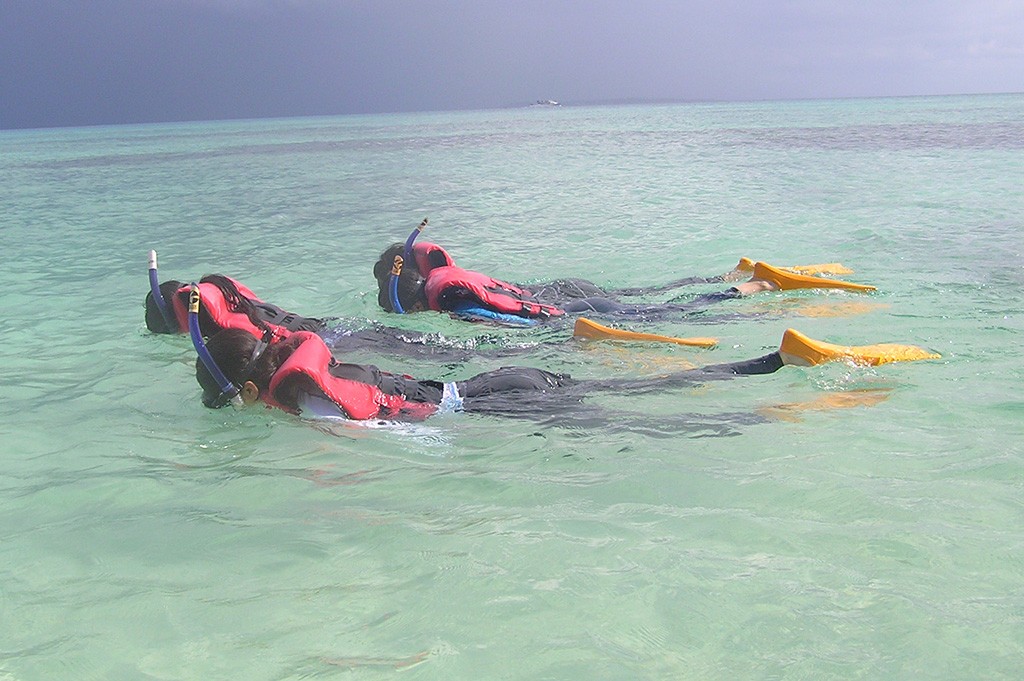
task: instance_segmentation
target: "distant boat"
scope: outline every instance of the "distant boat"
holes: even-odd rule
[[[538,100],[529,106],[534,107],[558,107],[562,105],[554,100],[547,99]]]

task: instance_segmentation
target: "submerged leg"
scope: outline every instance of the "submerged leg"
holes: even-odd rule
[[[615,289],[608,291],[609,295],[624,297],[641,296],[668,292],[682,287],[701,284],[714,283],[718,283],[725,280],[723,276],[719,275],[718,276],[706,277],[694,276],[682,278],[660,285],[641,287]]]

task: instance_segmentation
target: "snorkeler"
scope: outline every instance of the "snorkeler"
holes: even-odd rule
[[[591,282],[581,279],[564,279],[527,288],[456,266],[450,255],[437,244],[414,242],[428,221],[424,220],[410,235],[406,242],[393,244],[381,254],[373,269],[378,285],[378,303],[387,312],[408,313],[428,310],[448,312],[454,316],[475,321],[492,321],[513,325],[530,325],[552,318],[575,314],[599,314],[648,320],[676,314],[687,314],[703,310],[713,303],[769,291],[809,288],[835,288],[870,292],[875,287],[845,281],[814,276],[757,262],[750,266],[751,279],[722,291],[700,295],[688,301],[653,304],[632,304],[616,299],[667,291],[690,284],[730,280],[730,275],[708,278],[692,277],[657,286],[606,291]],[[731,275],[751,264],[743,259]]]
[[[192,339],[197,351],[196,378],[203,390],[202,404],[215,409],[229,403],[253,404],[258,401],[294,414],[341,417],[356,420],[418,421],[439,413],[462,411],[511,416],[542,416],[581,403],[586,395],[596,392],[632,393],[697,385],[712,380],[727,380],[737,376],[771,374],[786,365],[813,365],[845,358],[869,364],[938,357],[915,346],[880,345],[850,348],[813,340],[791,329],[785,333],[779,350],[751,360],[706,366],[651,378],[630,379],[620,378],[588,380],[529,367],[506,367],[454,382],[415,379],[407,375],[385,372],[372,365],[339,363],[318,335],[300,331],[271,346],[240,330],[224,330],[203,343],[196,323]],[[198,317],[198,296],[194,297],[192,318]]]
[[[349,352],[362,350],[442,358],[449,361],[466,360],[480,351],[479,347],[473,352],[454,345],[445,345],[440,339],[424,334],[389,327],[375,323],[366,328],[349,329],[336,318],[318,318],[302,316],[263,301],[245,285],[225,275],[211,274],[203,277],[198,284],[202,304],[198,322],[202,337],[209,337],[224,329],[238,329],[274,344],[301,330],[319,334],[334,350]],[[160,334],[181,334],[189,332],[188,305],[191,287],[175,279],[159,283],[155,252],[150,251],[150,290],[145,297],[145,323],[150,332]],[[487,349],[488,354],[514,354],[519,348],[503,348]]]

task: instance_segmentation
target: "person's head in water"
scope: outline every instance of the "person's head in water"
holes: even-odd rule
[[[240,329],[225,329],[213,335],[206,343],[206,347],[217,366],[227,379],[239,387],[243,403],[250,404],[259,399],[260,394],[268,389],[270,381],[280,364],[279,356],[286,355],[291,348],[287,341],[272,344],[254,358],[259,340],[250,333]],[[201,359],[196,358],[196,378],[203,390],[202,400],[205,407],[224,406],[218,403],[222,391],[221,387]]]
[[[145,297],[145,320],[147,328],[151,333],[166,334],[173,334],[182,333],[180,328],[169,328],[165,319],[154,298],[151,290]],[[173,318],[174,314],[174,299],[179,289],[183,287],[184,283],[174,280],[169,280],[159,285],[160,292]]]
[[[403,310],[408,313],[426,310],[425,281],[421,275],[413,258],[404,259],[398,283],[398,298]],[[378,302],[382,309],[388,312],[395,312],[390,296],[390,289],[391,273],[394,263],[395,256],[404,256],[404,243],[395,243],[383,252],[374,266],[373,270],[374,276],[378,283]]]

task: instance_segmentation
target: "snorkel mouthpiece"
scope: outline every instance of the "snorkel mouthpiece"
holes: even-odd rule
[[[398,294],[398,288],[399,280],[404,261],[402,256],[396,255],[394,261],[389,282],[389,295],[392,306],[394,312],[400,314],[404,314],[405,312],[400,302]]]
[[[424,218],[420,224],[410,233],[405,243],[403,261],[403,256],[396,256],[391,273],[391,277],[389,283],[389,295],[394,313],[406,314],[399,300],[398,293],[398,284],[401,271],[404,260],[412,261],[412,251],[413,245],[418,236],[426,227],[428,223],[428,219]]]
[[[229,381],[217,365],[205,345],[200,329],[198,316],[200,300],[200,293],[198,285],[192,282],[189,299],[189,332],[194,347],[201,361],[219,386],[221,392],[217,398],[208,402],[204,399],[205,406],[212,408],[219,408],[230,402],[241,404],[240,387]]]
[[[154,302],[165,322],[168,332],[174,333],[178,326],[178,322],[170,310],[160,291],[158,270],[157,263],[157,255],[155,250],[150,250],[148,263],[150,287]]]

